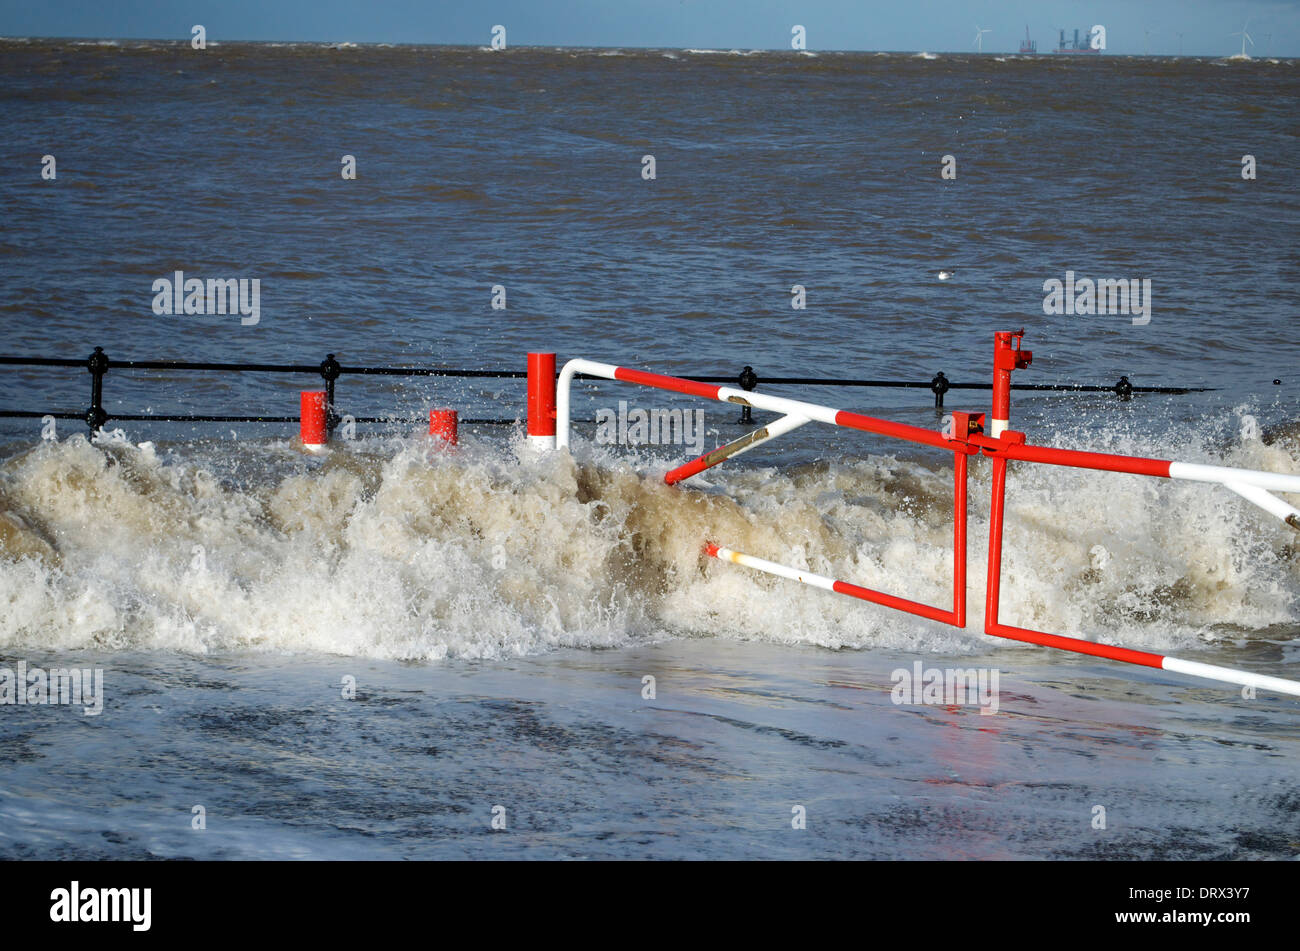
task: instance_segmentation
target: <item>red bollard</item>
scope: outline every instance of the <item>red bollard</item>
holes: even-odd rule
[[[554,353],[530,353],[528,355],[528,389],[527,408],[528,412],[527,431],[529,443],[538,449],[554,449],[556,445],[556,380],[555,367],[556,361]]]
[[[300,399],[300,437],[305,448],[311,451],[320,451],[324,449],[328,441],[326,391],[302,391]]]
[[[430,409],[429,414],[429,431],[430,435],[442,440],[446,445],[455,446],[458,442],[458,415],[455,409]]]

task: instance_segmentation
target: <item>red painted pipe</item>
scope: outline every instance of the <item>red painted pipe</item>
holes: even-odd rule
[[[835,417],[835,424],[843,427],[950,450],[954,449],[952,442],[936,431],[847,411],[838,411]]]
[[[455,446],[458,442],[458,412],[453,409],[430,409],[429,414],[429,432],[431,436],[441,440],[448,445]]]
[[[1151,458],[1081,451],[1020,444],[974,435],[969,441],[985,450],[986,455],[1029,462],[1169,478],[1171,461]]]
[[[838,593],[844,594],[940,622],[958,626],[954,612],[869,589],[835,579],[832,590]]]
[[[967,456],[965,452],[954,452],[954,589],[953,620],[949,622],[960,628],[964,628],[966,623],[967,513]]]
[[[664,480],[667,485],[674,485],[711,467],[710,454],[705,454],[667,473]]]
[[[618,367],[615,372],[616,379],[701,397],[716,400],[722,386],[710,384],[624,367]]]
[[[304,446],[311,448],[319,448],[325,446],[328,440],[326,391],[301,391],[300,400],[300,437]]]
[[[556,429],[556,358],[553,352],[529,352],[527,360],[528,386],[527,409],[527,432],[531,443],[549,448],[554,448]]]
[[[1032,358],[1032,352],[1020,350],[1018,344],[1024,335],[1022,330],[1020,333],[1004,332],[995,332],[995,351],[992,402],[992,416],[990,422],[991,436],[998,437],[1009,427],[1011,372],[1029,366]]]

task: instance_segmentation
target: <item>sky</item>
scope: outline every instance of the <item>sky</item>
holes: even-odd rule
[[[1118,54],[1179,54],[1223,56],[1240,50],[1241,38],[1228,35],[1246,25],[1255,45],[1246,47],[1252,55],[1300,56],[1300,0],[1151,0],[1059,2],[1055,0],[713,0],[193,0],[0,0],[0,36],[187,39],[194,24],[204,25],[209,41],[257,40],[489,45],[494,25],[504,25],[509,46],[582,46],[789,49],[793,25],[804,26],[809,50],[884,50],[973,51],[976,28],[982,28],[984,52],[1015,52],[1027,26],[1041,53],[1055,46],[1060,28],[1083,35],[1095,24],[1106,26],[1107,52]]]

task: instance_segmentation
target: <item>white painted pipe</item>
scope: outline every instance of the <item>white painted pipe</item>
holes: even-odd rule
[[[1300,529],[1300,511],[1268,492],[1258,487],[1237,482],[1228,482],[1224,483],[1227,488],[1295,528]]]
[[[711,451],[672,470],[665,474],[665,483],[676,484],[688,478],[744,453],[773,439],[811,422],[808,418],[791,414],[780,418],[762,427]]]
[[[1196,677],[1254,687],[1265,690],[1296,696],[1300,696],[1300,683],[1293,681],[1244,671],[1165,656],[1162,661],[1163,669]]]
[[[557,381],[556,400],[556,425],[555,448],[566,449],[570,446],[570,392],[572,379],[576,373],[580,372],[609,379],[616,379],[615,373],[618,367],[583,359],[572,359],[565,363]]]
[[[1268,490],[1292,493],[1300,493],[1300,475],[1284,474],[1237,468],[1179,462],[1170,462],[1169,471],[1169,478],[1223,484],[1236,483]]]
[[[835,579],[809,572],[796,569],[720,546],[709,545],[707,550],[717,558],[748,567],[773,575],[834,592]]]

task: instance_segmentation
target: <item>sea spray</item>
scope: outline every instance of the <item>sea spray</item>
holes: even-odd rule
[[[468,441],[457,454],[430,454],[423,440],[359,440],[321,460],[305,459],[283,444],[240,441],[221,448],[247,462],[239,479],[213,470],[200,446],[177,446],[157,455],[128,446],[94,447],[79,436],[30,449],[0,465],[4,516],[51,541],[52,557],[41,558],[0,534],[0,644],[66,648],[307,651],[402,659],[502,657],[562,647],[599,648],[673,635],[735,637],[834,647],[973,652],[992,649],[973,623],[965,632],[700,558],[705,539],[917,600],[942,603],[952,591],[950,468],[879,454],[778,469],[742,464],[712,472],[712,489],[664,486],[655,461],[588,444],[576,453],[537,456],[503,440]],[[1003,619],[1018,624],[1164,652],[1294,622],[1298,574],[1285,536],[1227,494],[1202,486],[1021,465],[1010,480]],[[980,617],[989,472],[977,458],[971,468],[970,611]],[[1231,450],[1226,461],[1282,470],[1296,466],[1290,447],[1257,443]]]

